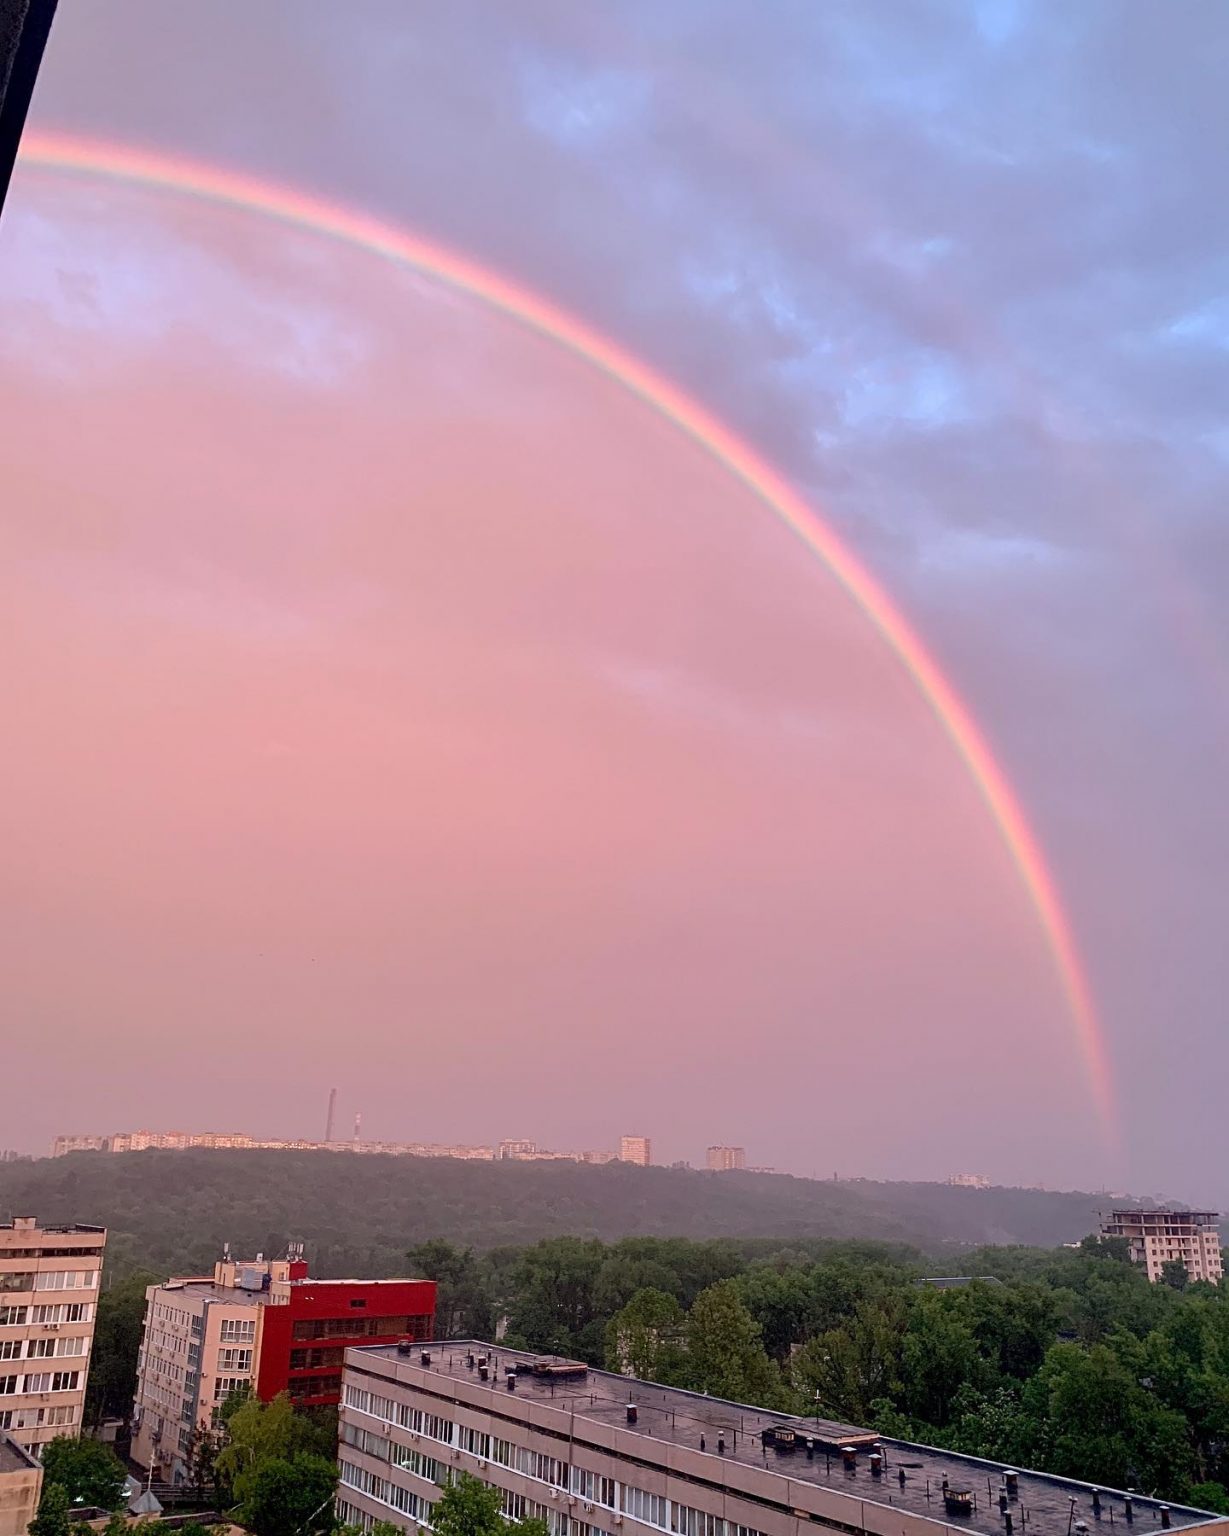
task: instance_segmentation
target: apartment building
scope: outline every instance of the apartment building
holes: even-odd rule
[[[208,1277],[174,1279],[148,1289],[134,1410],[133,1459],[163,1481],[185,1482],[193,1432],[217,1427],[223,1402],[235,1391],[253,1391],[266,1402],[284,1390],[298,1407],[338,1403],[345,1345],[358,1341],[391,1343],[429,1338],[434,1329],[436,1283],[418,1279],[361,1281],[311,1279],[298,1244],[284,1260],[235,1261],[226,1253]]]
[[[29,1524],[36,1514],[41,1494],[43,1474],[40,1462],[9,1435],[0,1431],[0,1536],[25,1536]]]
[[[622,1136],[620,1139],[619,1160],[641,1166],[649,1166],[651,1162],[651,1138],[642,1136]]]
[[[1162,1278],[1164,1263],[1180,1260],[1185,1266],[1189,1280],[1219,1283],[1224,1272],[1218,1228],[1219,1212],[1193,1211],[1116,1209],[1101,1225],[1102,1237],[1126,1237],[1132,1262],[1145,1266],[1149,1281],[1157,1282]]]
[[[19,1218],[0,1226],[0,1431],[7,1431],[20,1447],[38,1456],[44,1443],[58,1435],[80,1432],[106,1235],[102,1227],[71,1225],[42,1227],[35,1218]]]
[[[715,1145],[707,1147],[706,1156],[706,1167],[711,1171],[725,1171],[745,1169],[746,1163],[745,1147]]]
[[[956,1529],[982,1536],[1012,1536],[1013,1526],[1034,1536],[1068,1536],[1074,1521],[1139,1521],[1150,1529],[1195,1527],[1226,1536],[1229,1520],[1149,1499],[885,1439],[868,1430],[810,1418],[780,1418],[750,1407],[590,1369],[582,1364],[471,1341],[426,1347],[347,1349],[340,1412],[338,1518],[370,1529],[375,1520],[392,1521],[408,1532],[429,1525],[440,1486],[462,1471],[500,1489],[508,1518],[543,1517],[554,1536],[812,1536],[815,1525],[852,1536],[934,1536]]]

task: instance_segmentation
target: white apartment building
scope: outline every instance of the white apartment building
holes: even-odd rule
[[[44,1443],[59,1435],[80,1433],[106,1236],[105,1228],[75,1225],[41,1227],[34,1218],[19,1218],[0,1226],[0,1430],[8,1431],[18,1445],[38,1456]]]
[[[1103,1237],[1127,1238],[1131,1260],[1145,1266],[1149,1281],[1156,1282],[1162,1278],[1164,1263],[1172,1261],[1183,1261],[1190,1280],[1218,1284],[1224,1272],[1218,1228],[1219,1213],[1206,1211],[1144,1210],[1116,1209],[1100,1228]]]
[[[738,1146],[714,1145],[706,1149],[706,1165],[709,1171],[726,1171],[746,1169],[746,1157],[745,1148]]]
[[[649,1166],[651,1162],[651,1138],[643,1136],[622,1136],[620,1139],[619,1160],[641,1166]]]

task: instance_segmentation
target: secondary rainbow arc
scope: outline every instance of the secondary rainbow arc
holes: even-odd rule
[[[519,283],[437,243],[341,205],[229,169],[138,148],[42,131],[29,131],[23,142],[18,166],[108,179],[192,198],[269,218],[407,267],[476,298],[587,361],[663,416],[735,477],[819,559],[899,659],[967,769],[995,823],[1033,906],[1073,1023],[1099,1123],[1108,1140],[1116,1146],[1119,1134],[1111,1068],[1090,985],[1055,883],[1018,799],[965,704],[885,590],[837,535],[768,462],[680,388],[577,317]]]

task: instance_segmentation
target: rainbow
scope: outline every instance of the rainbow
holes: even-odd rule
[[[1054,881],[1016,795],[962,700],[883,588],[838,537],[771,466],[693,398],[614,342],[539,294],[443,246],[340,205],[230,170],[138,148],[31,130],[23,141],[18,167],[99,178],[175,194],[250,213],[315,234],[426,275],[475,298],[584,360],[657,412],[744,485],[823,564],[899,659],[968,771],[994,821],[1027,892],[1049,950],[1089,1078],[1096,1114],[1106,1139],[1116,1147],[1119,1134],[1112,1074],[1090,987]]]

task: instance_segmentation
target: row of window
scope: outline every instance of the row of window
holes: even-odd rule
[[[10,1395],[77,1390],[81,1377],[81,1371],[58,1371],[38,1373],[0,1375],[0,1395]]]
[[[41,1291],[57,1291],[96,1288],[99,1270],[95,1269],[90,1270],[18,1272],[0,1272],[0,1291],[22,1292]]]
[[[341,1442],[352,1446],[378,1459],[388,1461],[394,1466],[433,1483],[442,1484],[449,1470],[436,1459],[416,1449],[392,1442],[386,1437],[347,1422],[340,1424],[339,1433]]]
[[[222,1343],[249,1343],[254,1342],[256,1324],[254,1319],[222,1319],[220,1326],[220,1338]]]
[[[249,1348],[223,1348],[218,1350],[217,1359],[217,1369],[222,1372],[250,1372],[252,1367],[253,1350]]]
[[[572,1493],[591,1503],[619,1509],[633,1519],[678,1536],[761,1536],[756,1530],[727,1522],[719,1517],[581,1467],[572,1466],[556,1457],[490,1435],[347,1383],[344,1394],[346,1406],[450,1445],[454,1444],[480,1458],[489,1460],[523,1476]],[[342,1425],[342,1438],[383,1459],[391,1459],[399,1466],[402,1448],[366,1430],[352,1429],[352,1433],[367,1437],[364,1441],[349,1439],[346,1432],[352,1426]],[[437,1470],[427,1474],[432,1481],[441,1481],[438,1462],[429,1463]]]
[[[55,1427],[69,1427],[76,1423],[77,1409],[75,1405],[58,1405],[49,1407],[27,1408],[7,1408],[0,1411],[0,1430],[18,1430],[48,1426]]]
[[[93,1304],[77,1302],[6,1306],[0,1305],[0,1327],[57,1324],[69,1322],[88,1322],[92,1320]]]
[[[288,1383],[288,1395],[293,1403],[321,1397],[339,1397],[341,1388],[341,1373],[337,1372],[332,1374],[291,1378]]]
[[[88,1340],[82,1336],[56,1337],[0,1339],[0,1361],[25,1359],[84,1356],[88,1351]]]
[[[426,1340],[430,1335],[432,1319],[429,1315],[401,1315],[386,1317],[355,1317],[298,1320],[294,1323],[292,1337],[295,1342],[307,1342],[330,1339],[347,1339],[363,1337]]]

